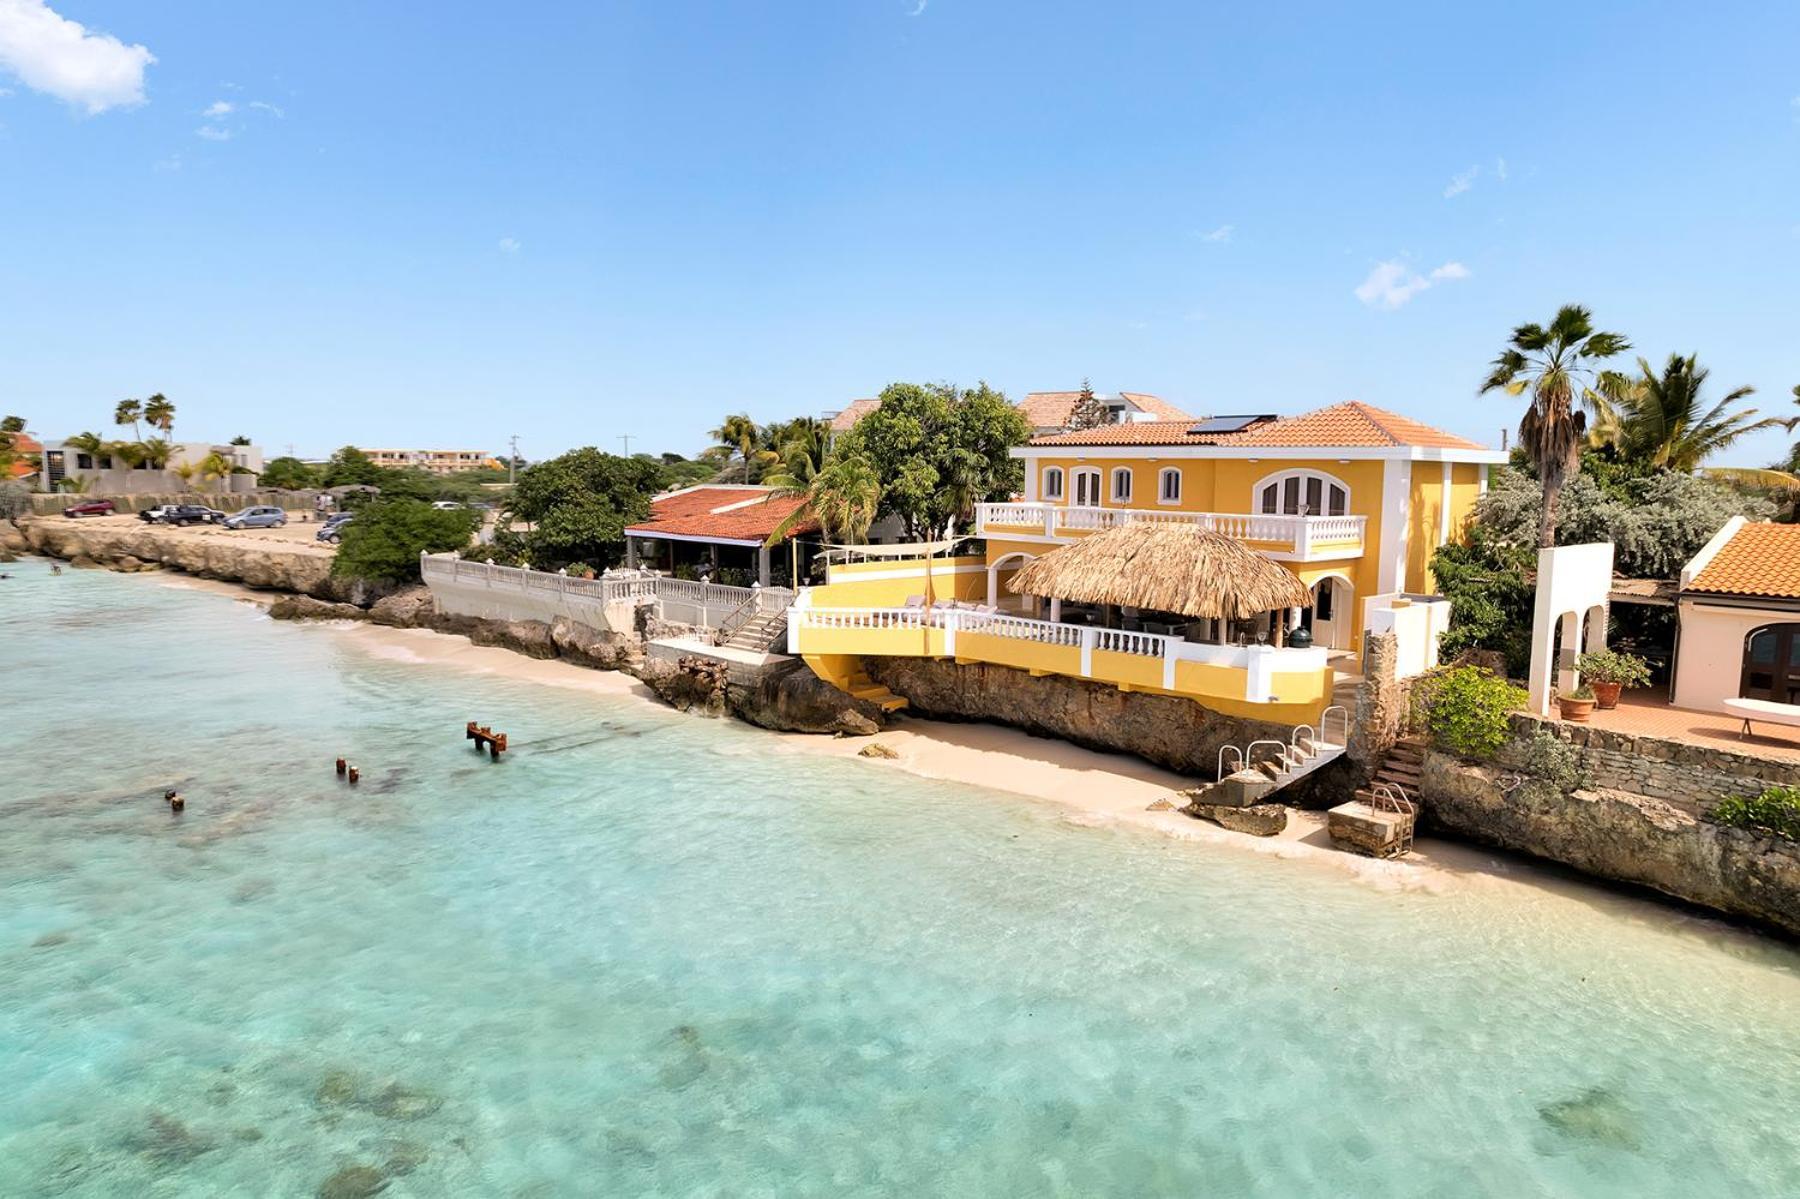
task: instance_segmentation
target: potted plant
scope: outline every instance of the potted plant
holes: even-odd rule
[[[1584,683],[1591,688],[1600,709],[1609,710],[1617,706],[1622,690],[1626,687],[1645,687],[1650,681],[1649,667],[1645,660],[1634,655],[1602,650],[1580,655],[1577,660],[1576,667]]]
[[[1573,692],[1557,695],[1557,702],[1563,719],[1572,722],[1588,722],[1596,702],[1595,694],[1592,688],[1585,682]]]

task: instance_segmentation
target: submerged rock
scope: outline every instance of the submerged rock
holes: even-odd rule
[[[1607,1088],[1592,1087],[1571,1098],[1544,1105],[1538,1109],[1540,1116],[1548,1126],[1568,1137],[1617,1148],[1637,1148],[1639,1140],[1635,1115],[1621,1097]]]
[[[153,1161],[167,1165],[178,1165],[188,1162],[213,1150],[216,1146],[211,1139],[192,1132],[183,1122],[162,1112],[152,1112],[147,1119],[145,1127],[128,1139],[127,1146],[137,1153]]]
[[[1257,836],[1274,836],[1284,831],[1288,821],[1288,810],[1283,804],[1269,803],[1241,807],[1212,804],[1195,804],[1195,814],[1212,821],[1230,830]]]
[[[354,1165],[337,1171],[322,1182],[316,1193],[319,1199],[365,1199],[382,1191],[388,1185],[388,1176],[380,1168],[369,1165]]]
[[[896,759],[900,757],[899,753],[881,742],[872,742],[859,750],[859,756],[867,758],[890,759]]]
[[[315,1091],[314,1100],[316,1106],[327,1109],[350,1108],[365,1111],[386,1119],[409,1121],[420,1119],[441,1110],[443,1099],[432,1092],[391,1080],[378,1085],[369,1085],[348,1071],[332,1070],[324,1077]]]

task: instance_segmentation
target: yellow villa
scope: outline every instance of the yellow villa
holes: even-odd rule
[[[861,656],[902,654],[988,662],[1190,698],[1215,711],[1280,721],[1313,722],[1331,697],[1332,653],[1359,650],[1362,632],[1437,606],[1418,604],[1435,590],[1427,566],[1433,551],[1460,532],[1501,453],[1403,416],[1353,401],[1286,418],[1259,415],[1125,423],[1038,437],[1013,452],[1024,464],[1024,491],[1015,501],[979,505],[972,533],[986,541],[983,556],[890,556],[832,564],[827,585],[804,591],[789,612],[789,645],[824,678],[853,693],[883,698],[861,669]],[[1164,608],[1090,602],[1096,595],[1033,594],[1015,585],[1027,565],[1090,537],[1146,525],[1226,539],[1293,574],[1299,584],[1279,609],[1247,612],[1234,587],[1264,598],[1272,592],[1249,584],[1249,562],[1210,550],[1193,560],[1227,573],[1213,593]],[[1170,544],[1133,546],[1129,536],[1107,551],[1121,572],[1155,570]],[[1057,577],[1034,571],[1023,582]]]

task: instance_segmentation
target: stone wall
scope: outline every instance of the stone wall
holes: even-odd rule
[[[950,660],[867,656],[862,661],[871,678],[909,701],[913,712],[938,719],[991,721],[1103,751],[1130,753],[1182,773],[1213,779],[1221,746],[1242,746],[1260,738],[1289,739],[1292,727],[1212,712],[1189,699],[1139,692],[1123,692],[1110,685],[1056,675],[1035,677],[1027,671],[985,663],[958,664]],[[1304,786],[1325,778],[1337,763],[1281,793],[1284,802],[1305,803]]]
[[[122,493],[92,488],[88,493],[38,493],[31,496],[32,513],[41,516],[59,516],[67,507],[97,499],[111,499],[119,513],[133,514],[168,504],[202,504],[226,512],[233,512],[249,506],[276,505],[293,511],[310,510],[318,493],[314,491],[254,490],[224,494],[213,492],[183,491]]]
[[[1420,792],[1429,826],[1465,839],[1536,855],[1600,878],[1646,887],[1680,899],[1800,937],[1800,843],[1708,823],[1688,805],[1603,787],[1565,793],[1544,782],[1432,752],[1426,755]]]
[[[1758,794],[1770,785],[1800,785],[1800,762],[1778,761],[1728,749],[1686,744],[1648,736],[1636,736],[1590,726],[1550,720],[1518,712],[1512,717],[1515,735],[1523,739],[1543,730],[1574,746],[1592,786],[1659,799],[1698,811],[1727,796]]]

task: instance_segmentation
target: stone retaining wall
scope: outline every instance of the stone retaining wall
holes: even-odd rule
[[[1688,806],[1697,811],[1726,796],[1758,794],[1770,785],[1800,785],[1800,762],[1779,761],[1728,749],[1694,745],[1541,718],[1531,714],[1515,713],[1512,719],[1515,735],[1525,739],[1543,730],[1574,746],[1593,787],[1626,792]]]

